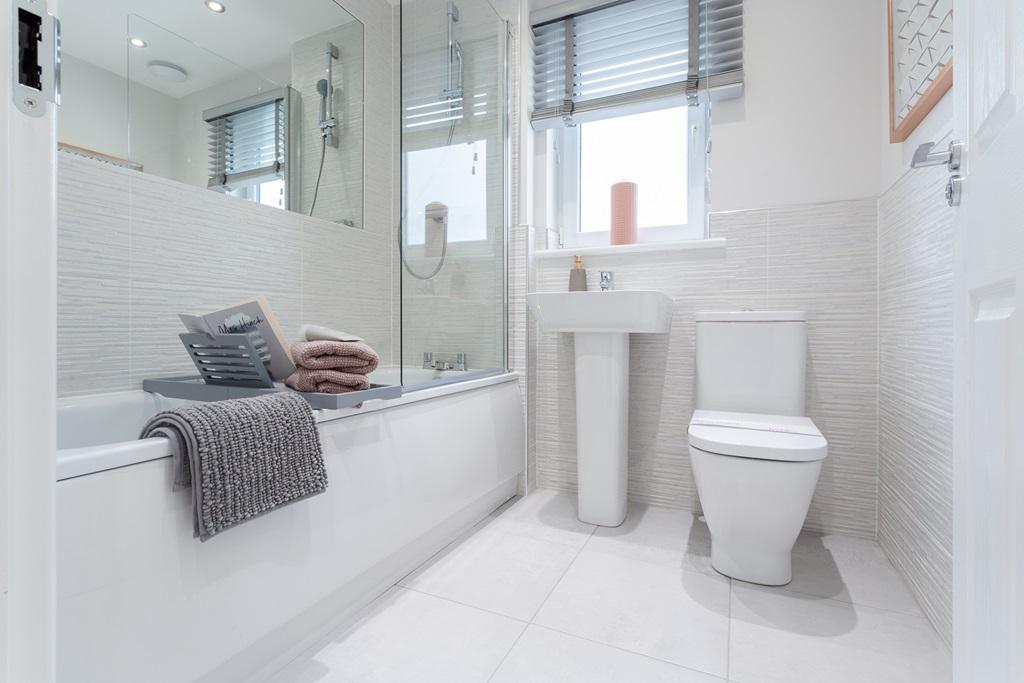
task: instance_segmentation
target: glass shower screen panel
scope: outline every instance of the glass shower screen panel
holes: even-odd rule
[[[401,3],[402,67],[402,127],[401,131],[402,201],[399,264],[401,287],[403,384],[407,386],[506,368],[506,255],[508,131],[507,80],[507,27],[487,2],[478,0],[405,0]]]

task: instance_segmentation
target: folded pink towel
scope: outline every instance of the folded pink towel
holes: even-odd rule
[[[362,342],[348,342],[324,340],[298,342],[291,345],[291,352],[295,365],[303,368],[315,370],[342,370],[346,373],[364,375],[374,371],[379,366],[379,356],[371,347]]]
[[[299,366],[296,371],[284,381],[287,386],[298,391],[334,394],[343,393],[370,388],[370,380],[364,375],[329,369],[310,369]]]

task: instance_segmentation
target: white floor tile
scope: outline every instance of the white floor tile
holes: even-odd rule
[[[793,581],[784,589],[863,605],[920,615],[921,611],[912,593],[886,557],[880,546],[872,541],[845,536],[802,533],[795,546],[793,554]]]
[[[496,524],[511,531],[517,531],[533,538],[578,546],[585,542],[596,527],[578,520],[577,513],[577,500],[574,494],[550,490],[539,489],[532,492],[527,496],[515,499],[490,515],[486,523],[490,525]]]
[[[547,600],[535,620],[537,624],[722,677],[726,672],[728,632],[729,581],[667,565],[630,560],[604,553],[590,552],[585,548]]]
[[[401,681],[487,681],[493,672],[495,683],[561,681],[677,681],[693,683],[745,683],[942,683],[950,680],[950,655],[921,613],[913,597],[879,547],[870,541],[834,535],[802,534],[794,550],[794,580],[788,587],[764,588],[725,579],[710,568],[710,538],[706,525],[690,512],[631,504],[626,523],[615,529],[596,527],[577,520],[575,495],[540,490],[502,507],[408,578],[371,607],[357,624],[329,637],[277,674],[276,683],[305,683]]]
[[[710,536],[707,526],[692,511],[667,509],[639,504],[631,504],[625,522],[618,528],[598,527],[587,545],[585,551],[605,553],[624,558],[664,564],[714,574],[710,561]]]
[[[296,660],[271,679],[279,683],[427,683],[484,683],[508,652],[525,627],[522,622],[404,589],[394,589],[370,606],[365,616],[316,653]]]
[[[574,544],[534,538],[504,524],[491,523],[479,528],[467,537],[445,549],[441,554],[402,581],[401,585],[423,592],[526,621],[530,620],[568,567],[587,538],[582,533]]]
[[[590,641],[536,626],[529,626],[492,679],[491,683],[619,683],[625,682],[650,683],[725,683],[723,679]]]
[[[830,600],[798,595],[787,591],[743,586],[733,583],[729,678],[738,683],[940,683],[950,680],[950,655],[923,617]]]

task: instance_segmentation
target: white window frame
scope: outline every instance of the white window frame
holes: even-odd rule
[[[610,230],[594,231],[580,231],[581,202],[579,178],[581,151],[579,126],[568,126],[548,130],[546,135],[553,136],[552,143],[555,153],[552,158],[550,170],[555,181],[555,205],[554,216],[560,233],[560,247],[566,248],[610,245]],[[638,242],[645,243],[708,239],[706,187],[708,175],[709,104],[688,107],[687,176],[687,223],[682,225],[647,227],[638,229]],[[678,106],[678,102],[665,104],[665,108]]]

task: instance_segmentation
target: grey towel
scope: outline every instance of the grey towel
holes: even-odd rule
[[[149,420],[139,438],[162,436],[170,440],[175,472],[174,490],[192,487],[194,535],[203,541],[229,528],[274,509],[322,492],[327,488],[327,476],[315,420],[307,401],[291,392],[281,392],[258,397],[203,403],[158,414]]]

